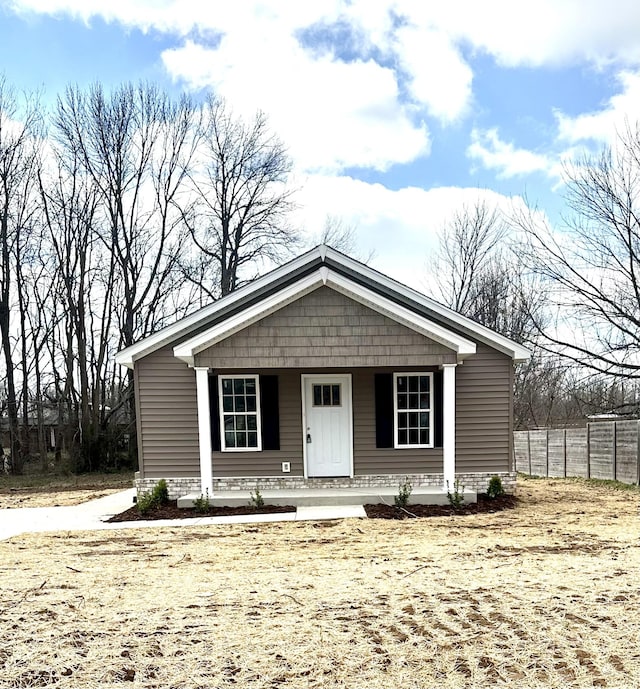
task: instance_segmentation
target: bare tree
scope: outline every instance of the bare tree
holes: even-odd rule
[[[605,149],[598,155],[585,157],[565,168],[566,193],[568,204],[573,213],[561,230],[553,231],[534,210],[522,212],[513,220],[525,232],[528,240],[526,259],[530,269],[548,283],[559,316],[553,327],[539,326],[542,346],[568,360],[597,372],[620,377],[638,377],[640,373],[640,126],[627,127],[617,140],[615,147]]]
[[[175,103],[154,86],[125,84],[107,96],[99,85],[92,86],[86,93],[77,88],[69,88],[59,100],[54,122],[57,139],[70,156],[79,157],[98,192],[103,222],[97,224],[98,236],[113,256],[120,294],[119,307],[120,346],[127,346],[158,327],[168,315],[163,311],[164,295],[179,287],[181,276],[179,268],[179,253],[185,245],[186,236],[181,213],[176,209],[195,150],[194,124],[195,110],[187,97]]]
[[[459,312],[465,314],[474,307],[474,286],[507,235],[508,229],[497,209],[491,208],[486,201],[479,200],[472,206],[463,206],[443,228],[439,235],[439,248],[431,264],[441,296],[450,307]]]
[[[545,294],[539,283],[528,275],[520,261],[517,252],[511,250],[508,228],[497,209],[490,209],[486,202],[480,200],[472,207],[463,207],[444,228],[440,236],[440,245],[431,266],[443,300],[450,308],[520,343],[531,343],[537,332],[537,324],[543,322],[545,315]]]
[[[310,242],[311,247],[321,244],[325,244],[342,253],[353,257],[366,264],[370,263],[375,257],[375,250],[371,249],[368,253],[364,253],[359,249],[357,239],[357,226],[353,224],[349,224],[341,217],[334,215],[328,214],[321,232],[312,236]]]
[[[262,262],[278,263],[298,242],[297,233],[288,225],[288,214],[292,210],[291,189],[287,186],[292,164],[283,144],[269,129],[265,115],[259,112],[249,124],[232,116],[225,103],[211,95],[203,107],[201,164],[190,176],[198,196],[197,202],[183,213],[195,243],[201,253],[192,269],[203,286],[213,298],[230,293],[243,283],[256,277]],[[202,280],[208,273],[210,280]]]
[[[21,264],[30,250],[29,243],[33,219],[33,187],[38,161],[39,144],[41,139],[41,116],[36,103],[27,101],[21,103],[14,89],[0,75],[0,347],[3,353],[6,400],[12,470],[21,474],[23,463],[28,453],[28,436],[20,436],[16,371],[19,367],[14,359],[12,334],[14,326],[20,335],[19,347],[22,381],[23,418],[25,422],[28,411],[26,395],[27,388],[27,344],[24,338],[26,326],[26,296],[21,279]],[[12,319],[12,312],[17,315],[17,324]]]

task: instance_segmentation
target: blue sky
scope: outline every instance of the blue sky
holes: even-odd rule
[[[97,80],[108,86],[127,80],[152,80],[172,93],[210,89],[224,97],[238,115],[250,116],[259,108],[268,114],[272,129],[286,142],[295,163],[298,210],[296,221],[312,236],[331,214],[356,227],[359,248],[364,255],[375,249],[373,266],[419,288],[426,283],[426,267],[438,231],[454,211],[481,199],[506,211],[529,198],[557,225],[563,211],[562,161],[611,143],[627,119],[634,123],[640,111],[640,13],[636,0],[500,0],[433,2],[413,0],[326,0],[321,3],[301,3],[290,0],[247,0],[235,3],[195,0],[0,0],[0,71],[20,90],[42,89],[44,101],[53,101],[69,82],[83,86]]]

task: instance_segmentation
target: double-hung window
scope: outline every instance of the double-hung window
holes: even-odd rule
[[[434,443],[433,402],[433,373],[404,373],[394,373],[394,447],[399,448],[424,448],[433,447]]]
[[[258,375],[222,375],[218,377],[221,429],[221,450],[226,451],[242,451],[261,450],[260,393]]]

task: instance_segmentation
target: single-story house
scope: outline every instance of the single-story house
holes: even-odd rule
[[[453,487],[456,477],[467,487],[484,491],[491,476],[499,475],[507,489],[514,486],[512,423],[514,363],[529,358],[529,350],[332,248],[322,245],[118,353],[116,361],[134,371],[139,461],[138,491],[146,491],[161,478],[167,479],[171,495],[239,488],[396,487],[407,478],[413,486]]]

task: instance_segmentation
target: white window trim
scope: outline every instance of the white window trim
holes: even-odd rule
[[[393,373],[393,398],[394,416],[393,420],[394,436],[394,449],[413,449],[434,448],[434,421],[435,417],[434,410],[434,376],[433,372],[425,372],[403,371]],[[397,378],[406,376],[414,377],[421,376],[425,376],[429,378],[429,395],[430,403],[428,412],[429,416],[429,444],[399,444],[398,439],[398,415],[399,411],[404,412],[410,410],[398,410],[397,403]],[[425,410],[417,410],[418,412]]]
[[[225,375],[219,374],[218,379],[219,421],[220,425],[220,446],[222,452],[253,452],[262,451],[261,414],[259,374],[233,374]],[[225,413],[223,407],[223,392],[222,390],[223,380],[234,380],[237,379],[254,379],[256,387],[256,407],[257,447],[226,447],[224,420]],[[237,412],[232,415],[252,414],[255,412]]]

